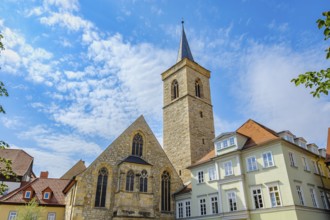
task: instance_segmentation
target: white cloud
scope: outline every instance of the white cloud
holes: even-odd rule
[[[101,152],[101,148],[97,144],[83,140],[81,137],[71,134],[58,133],[53,130],[45,128],[45,126],[38,125],[37,127],[30,128],[23,132],[19,133],[19,137],[25,139],[34,140],[41,149],[46,149],[57,153],[66,154],[69,156],[71,156],[77,153],[81,155],[97,155]]]
[[[77,31],[81,29],[88,29],[92,27],[92,23],[70,13],[64,12],[59,12],[61,13],[55,12],[50,12],[50,16],[44,16],[40,18],[40,22],[43,24],[50,26],[58,25],[62,27],[65,27],[72,31]]]
[[[14,129],[20,126],[21,124],[22,118],[16,117],[11,117],[11,118],[4,116],[3,115],[0,119],[0,120],[5,127],[10,129]]]
[[[298,136],[302,136],[310,142],[315,142],[321,144],[320,148],[325,146],[326,136],[326,132],[330,122],[330,116],[329,97],[318,99],[312,97],[307,89],[303,87],[297,87],[289,81],[299,74],[309,70],[316,70],[324,67],[324,63],[318,58],[323,57],[322,50],[317,48],[313,50],[309,49],[302,53],[292,51],[288,45],[272,46],[260,45],[254,44],[245,56],[244,56],[239,80],[239,83],[234,85],[235,89],[239,88],[236,94],[242,102],[241,108],[243,114],[250,118],[254,119],[273,129],[278,131],[285,130],[289,130]]]

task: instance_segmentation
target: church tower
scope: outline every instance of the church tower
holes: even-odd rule
[[[164,150],[180,176],[184,183],[190,180],[190,172],[187,167],[196,162],[213,148],[214,128],[213,111],[211,102],[210,85],[209,86],[210,71],[201,66],[195,62],[191,53],[182,22],[182,33],[178,55],[177,63],[169,69],[162,73],[164,102],[163,113],[163,132]]]

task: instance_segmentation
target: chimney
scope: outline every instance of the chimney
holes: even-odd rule
[[[48,177],[48,173],[49,175],[48,171],[41,171],[40,174],[40,178],[43,179],[47,179]]]

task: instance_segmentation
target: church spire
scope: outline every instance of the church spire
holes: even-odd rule
[[[183,58],[187,58],[192,61],[194,61],[193,57],[191,53],[187,39],[185,34],[184,27],[184,22],[182,19],[182,34],[180,42],[180,45],[178,53],[177,63],[183,59]]]

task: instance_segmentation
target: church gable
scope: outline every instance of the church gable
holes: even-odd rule
[[[76,192],[75,207],[75,215],[78,217],[82,215],[86,219],[109,219],[104,216],[110,216],[120,218],[132,217],[157,218],[163,218],[160,216],[173,216],[174,212],[174,207],[173,193],[182,188],[182,182],[153,133],[146,122],[143,116],[141,116],[134,122],[96,158],[84,172],[77,176]],[[167,198],[163,202],[161,184],[165,185],[164,189],[167,189]]]

